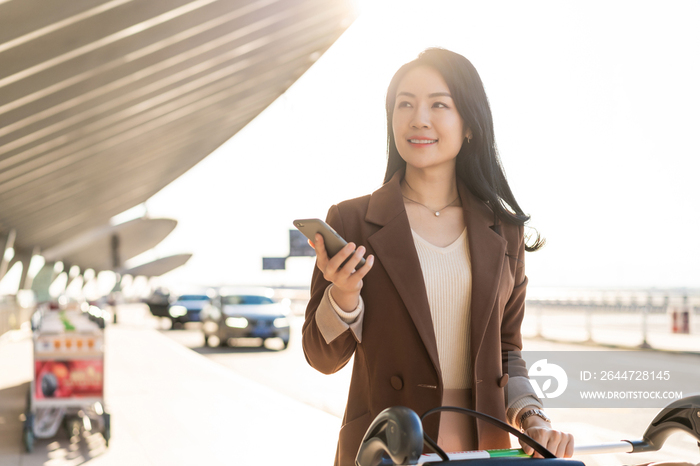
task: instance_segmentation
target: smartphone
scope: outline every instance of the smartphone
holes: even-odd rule
[[[315,242],[315,237],[316,233],[320,233],[324,240],[325,247],[329,257],[332,257],[348,244],[335,230],[322,220],[317,218],[299,219],[293,221],[294,226],[313,242]],[[366,263],[363,257],[355,268],[358,269]],[[344,266],[347,261],[353,256],[351,255],[340,267]]]

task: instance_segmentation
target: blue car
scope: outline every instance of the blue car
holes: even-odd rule
[[[205,344],[209,344],[209,338],[213,336],[217,338],[220,346],[228,346],[229,339],[246,338],[260,338],[262,346],[267,338],[279,338],[286,349],[288,347],[290,335],[290,327],[288,317],[290,310],[288,304],[275,302],[272,298],[274,290],[268,289],[222,289],[219,296],[213,300],[211,305],[206,306],[202,312],[202,329],[204,336]]]

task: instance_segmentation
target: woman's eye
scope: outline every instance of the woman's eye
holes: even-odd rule
[[[405,101],[401,101],[403,102],[399,102],[397,106],[399,108],[406,108],[411,106],[409,102]]]
[[[448,108],[447,105],[441,102],[435,102],[433,105],[433,107],[438,108]]]

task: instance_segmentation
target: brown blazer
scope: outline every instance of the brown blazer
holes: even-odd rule
[[[327,345],[316,322],[315,312],[329,283],[316,267],[313,273],[310,299],[303,328],[303,347],[308,363],[321,372],[331,374],[344,367],[354,354],[355,358],[347,405],[341,428],[335,465],[352,466],[362,438],[373,419],[385,408],[398,405],[407,406],[421,415],[428,410],[442,405],[442,381],[435,335],[421,269],[400,190],[401,170],[386,184],[370,195],[342,202],[330,208],[327,221],[346,241],[367,247],[367,253],[376,255],[374,266],[364,279],[361,294],[365,304],[361,344],[349,329]],[[523,227],[502,223],[494,226],[494,215],[488,206],[470,193],[461,182],[458,187],[463,207],[472,267],[471,327],[470,346],[474,370],[472,391],[476,410],[506,420],[504,388],[510,376],[528,377],[523,359],[508,364],[507,351],[521,351],[522,344],[520,329],[523,316],[527,279],[524,274],[524,248]],[[480,449],[510,448],[509,434],[478,420],[477,429]],[[437,439],[439,415],[426,419],[425,427],[428,434]]]

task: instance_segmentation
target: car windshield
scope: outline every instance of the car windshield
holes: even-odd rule
[[[178,301],[197,301],[208,300],[209,298],[208,296],[204,295],[183,295],[178,298]]]
[[[273,304],[273,300],[265,296],[253,295],[232,295],[230,296],[224,296],[222,299],[222,303],[225,305],[250,305],[269,304]]]

